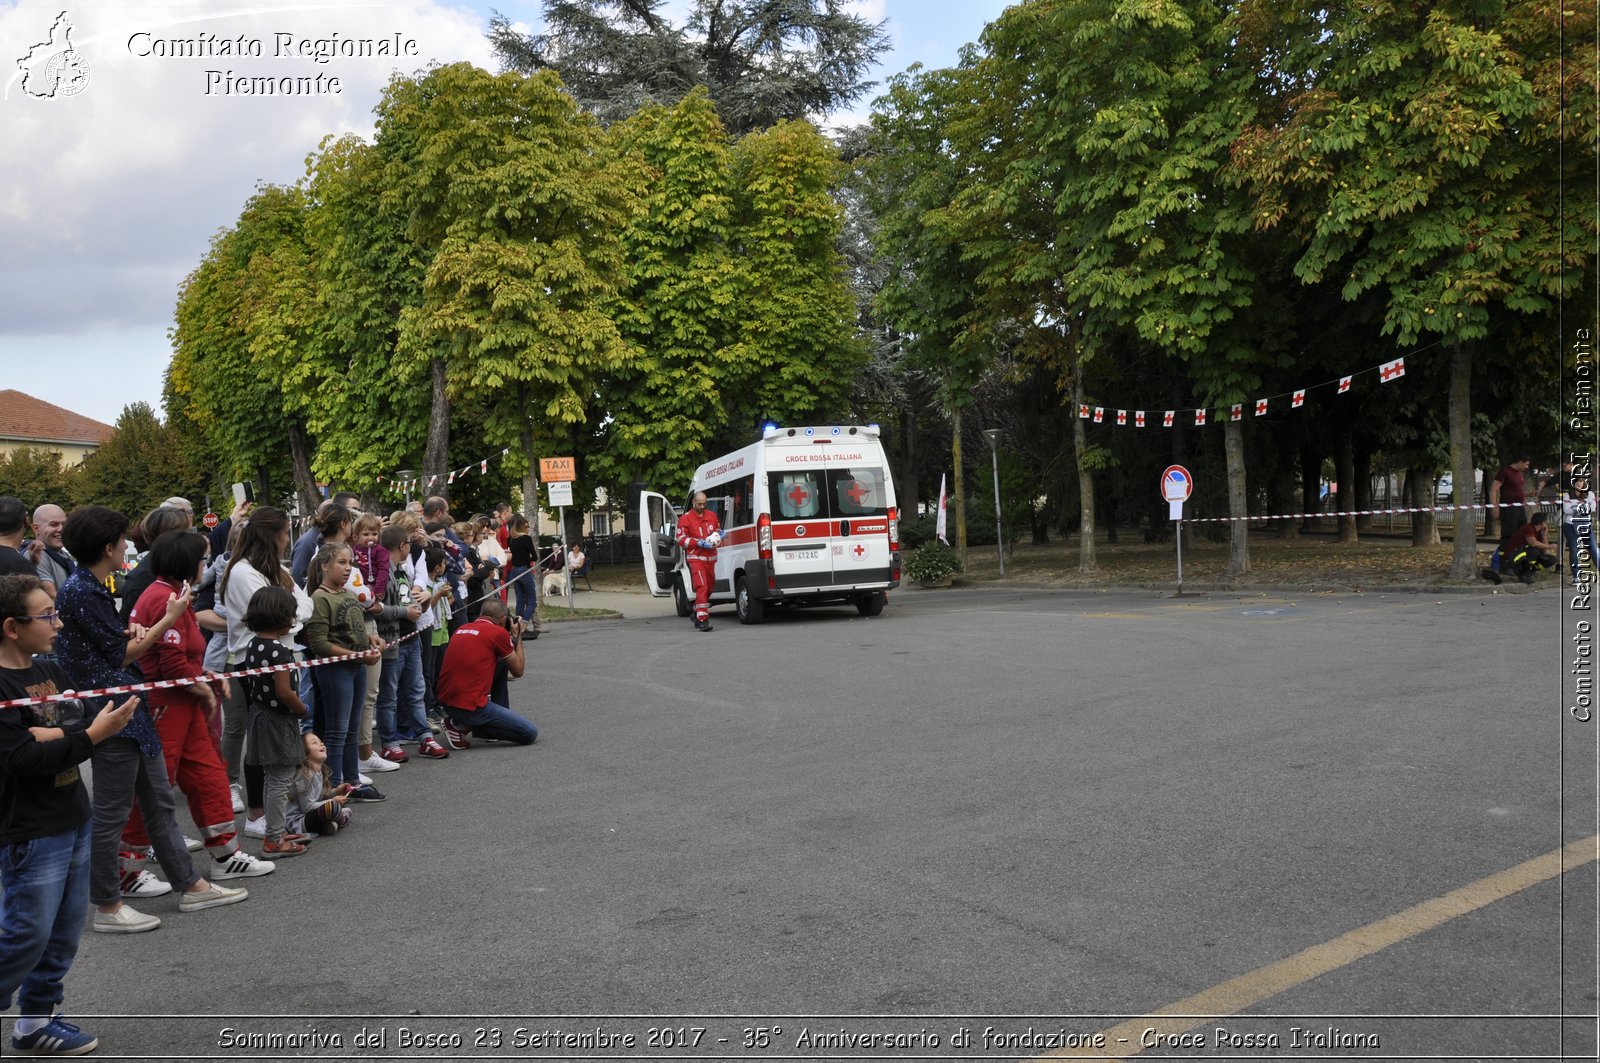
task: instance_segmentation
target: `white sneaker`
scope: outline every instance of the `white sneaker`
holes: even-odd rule
[[[244,799],[243,789],[240,783],[235,782],[230,784],[230,789],[232,798],[233,812],[238,813],[246,811]]]
[[[363,773],[358,773],[359,786],[369,786],[373,784],[373,780],[370,777]]]
[[[103,933],[132,934],[156,929],[162,924],[159,917],[140,913],[124,903],[114,912],[106,913],[96,910],[93,915],[92,924],[92,931]]]
[[[402,766],[398,763],[386,760],[375,752],[373,756],[359,761],[360,772],[385,772],[397,770]]]
[[[123,876],[120,893],[124,897],[150,898],[165,895],[171,892],[172,888],[170,883],[160,879],[146,868]]]
[[[266,820],[264,814],[262,817],[253,819],[246,817],[243,833],[245,837],[261,839],[266,838]]]
[[[200,840],[185,836],[184,840],[187,850],[192,853],[201,851],[204,847],[204,843]]]
[[[275,868],[275,863],[263,860],[243,851],[236,851],[223,861],[214,861],[207,877],[212,880],[222,880],[249,877],[257,877],[271,873]]]
[[[248,898],[248,891],[243,888],[229,888],[212,883],[207,890],[183,893],[179,903],[179,911],[187,913],[240,902]]]

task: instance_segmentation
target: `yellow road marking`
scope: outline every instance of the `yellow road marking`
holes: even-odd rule
[[[1514,894],[1600,859],[1600,834],[1577,841],[1424,902],[1273,963],[1224,982],[1148,1014],[1105,1030],[1105,1049],[1060,1049],[1038,1059],[1105,1057],[1102,1053],[1126,1042],[1132,1049],[1124,1056],[1140,1055],[1139,1038],[1151,1028],[1158,1034],[1179,1034],[1218,1018],[1231,1015],[1271,997]]]

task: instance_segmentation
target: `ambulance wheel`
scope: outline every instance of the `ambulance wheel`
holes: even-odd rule
[[[860,614],[865,617],[876,617],[882,613],[886,603],[886,594],[880,591],[871,593],[863,597],[857,598],[855,604]]]
[[[674,582],[674,597],[676,612],[679,618],[686,618],[692,615],[693,605],[683,588],[681,580]]]
[[[752,596],[745,576],[741,573],[736,579],[736,612],[741,624],[751,625],[761,623],[764,618],[764,602]]]

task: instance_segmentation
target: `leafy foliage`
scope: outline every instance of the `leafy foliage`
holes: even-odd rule
[[[728,129],[736,136],[785,121],[825,115],[857,100],[870,86],[864,75],[890,43],[885,28],[846,11],[840,0],[695,0],[683,25],[675,26],[662,15],[665,0],[545,0],[543,33],[524,37],[499,13],[492,20],[489,38],[506,67],[526,73],[554,69],[581,105],[609,124],[651,105],[672,106],[697,86],[705,87]]]
[[[961,559],[954,549],[937,539],[930,539],[911,553],[904,562],[903,573],[906,578],[919,581],[933,581],[945,579],[963,571]]]

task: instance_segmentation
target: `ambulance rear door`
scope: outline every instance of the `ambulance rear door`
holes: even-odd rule
[[[653,597],[672,597],[678,579],[676,571],[682,556],[674,535],[679,514],[664,495],[642,490],[639,501],[638,525],[641,541],[646,587]]]
[[[893,501],[892,487],[881,453],[866,449],[859,452],[844,451],[841,461],[830,461],[824,469],[831,529],[830,552],[834,584],[844,586],[890,583],[891,561],[888,520]]]
[[[768,474],[769,510],[772,526],[772,555],[773,575],[780,593],[830,586],[834,583],[831,529],[827,501],[827,472],[821,451],[802,451],[789,447],[776,447],[774,452],[787,462],[775,465]]]

